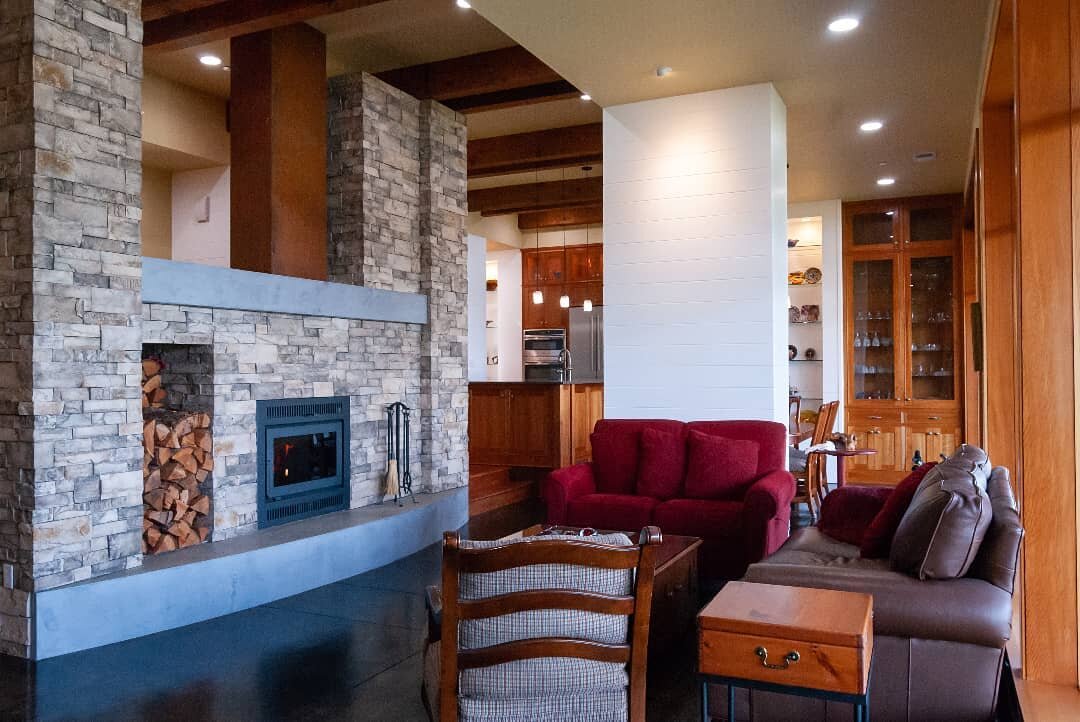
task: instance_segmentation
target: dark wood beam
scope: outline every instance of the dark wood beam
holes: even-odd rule
[[[602,205],[597,205],[580,207],[520,213],[518,217],[518,228],[523,231],[597,224],[602,224]]]
[[[457,111],[467,113],[528,104],[576,96],[578,91],[554,71],[522,47],[514,46],[507,48],[387,71],[377,74],[380,79],[419,99],[435,99]]]
[[[142,7],[142,18],[144,23],[159,19],[163,17],[202,8],[211,5],[220,3],[225,0],[143,0]]]
[[[581,125],[473,140],[468,142],[468,177],[482,177],[544,169],[599,163],[602,159],[602,123],[594,123]]]
[[[258,32],[305,21],[315,17],[380,3],[386,0],[276,0],[269,2],[262,0],[228,0],[207,4],[193,0],[189,2],[177,0],[176,5],[181,8],[190,5],[190,9],[163,15],[144,24],[144,46],[153,51],[171,51],[195,46],[217,40]]]
[[[552,210],[597,205],[602,202],[602,177],[597,177],[506,186],[468,191],[469,211],[478,211],[485,216],[534,211]]]

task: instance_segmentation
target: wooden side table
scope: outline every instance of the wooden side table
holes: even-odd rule
[[[728,685],[728,720],[735,721],[735,691],[738,687],[851,703],[856,722],[869,721],[869,676],[873,644],[871,595],[829,590],[730,581],[698,615],[699,635],[699,672],[702,688],[702,721],[709,722],[707,685],[715,683]]]
[[[873,455],[877,453],[877,449],[867,448],[859,449],[823,449],[810,452],[811,453],[819,453],[836,457],[837,459],[836,469],[837,473],[837,488],[844,486],[846,479],[846,474],[845,470],[847,457]]]

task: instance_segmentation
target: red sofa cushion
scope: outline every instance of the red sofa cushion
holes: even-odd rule
[[[892,540],[903,516],[910,504],[921,481],[932,468],[937,465],[935,461],[921,465],[895,487],[863,535],[860,547],[861,556],[865,558],[885,558],[889,557]]]
[[[670,499],[680,495],[686,470],[686,443],[683,435],[649,428],[642,431],[641,438],[637,482],[637,493],[658,499]]]
[[[566,521],[567,525],[633,532],[653,523],[652,518],[654,510],[659,502],[655,499],[645,496],[599,493],[579,497],[570,501]]]
[[[714,436],[721,436],[728,439],[753,441],[759,444],[759,450],[755,478],[759,478],[773,471],[786,468],[788,443],[786,426],[772,421],[744,420],[726,420],[724,421],[694,421],[687,424],[687,432],[694,430]]]
[[[854,545],[860,545],[867,530],[893,490],[883,486],[864,486],[846,485],[829,493],[822,502],[818,527],[821,532],[838,541]]]
[[[640,433],[636,430],[622,433],[595,431],[590,436],[592,448],[592,465],[598,491],[607,494],[634,494],[638,470]]]
[[[740,537],[743,529],[744,506],[742,502],[734,501],[690,499],[673,499],[659,504],[653,513],[654,523],[663,532],[714,539],[720,537]]]
[[[757,478],[759,444],[755,441],[732,439],[711,435],[694,429],[689,431],[687,443],[688,457],[685,484],[685,495],[690,498],[707,499],[740,499]]]

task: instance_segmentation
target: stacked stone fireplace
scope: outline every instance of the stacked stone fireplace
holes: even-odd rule
[[[181,289],[166,294],[145,275],[154,264],[140,255],[142,27],[137,4],[126,0],[14,0],[0,11],[0,244],[4,255],[0,336],[0,479],[0,653],[34,657],[35,608],[57,588],[143,567],[145,440],[141,359],[153,346],[198,362],[198,382],[161,379],[182,410],[195,402],[209,406],[213,467],[196,489],[209,508],[199,541],[217,542],[258,531],[257,404],[263,400],[346,397],[349,409],[349,508],[371,504],[384,499],[385,406],[401,400],[415,410],[413,478],[420,493],[441,491],[467,484],[466,279],[466,139],[464,118],[433,101],[418,101],[366,75],[333,79],[328,90],[328,239],[309,239],[314,253],[326,246],[331,285],[305,281],[304,303],[281,309],[286,292],[269,294],[265,306],[230,293],[229,281],[200,293],[198,272],[163,273],[161,277],[186,277]],[[369,316],[364,293],[357,304],[318,303],[337,283],[380,289]],[[426,315],[395,312],[415,300],[426,303]],[[168,555],[181,564],[187,549]]]

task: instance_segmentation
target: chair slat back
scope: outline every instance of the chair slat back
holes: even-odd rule
[[[830,417],[830,409],[833,402],[822,404],[819,408],[818,414],[811,439],[811,445],[823,444],[831,432],[831,426],[833,421]]]

